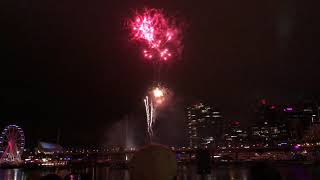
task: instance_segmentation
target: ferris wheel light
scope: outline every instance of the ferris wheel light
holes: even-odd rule
[[[21,155],[23,151],[25,142],[23,130],[18,126],[16,125],[8,125],[2,132],[0,138],[0,151],[2,154],[0,161],[0,163],[6,162],[7,163],[20,163],[21,161]]]

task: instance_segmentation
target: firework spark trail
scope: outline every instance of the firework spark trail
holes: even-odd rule
[[[153,101],[151,99],[150,101],[150,124],[151,138],[153,135],[153,125],[155,121],[155,109],[153,105]]]
[[[146,96],[144,100],[145,107],[146,111],[147,125],[147,129],[150,137],[150,134],[151,136],[150,130],[149,126],[150,128],[150,118],[149,103],[148,96]]]
[[[154,117],[155,117],[154,115],[155,111],[151,98],[150,101],[148,96],[146,96],[144,100],[145,107],[146,111],[147,124],[147,128],[150,139],[153,135],[153,125],[155,120]]]

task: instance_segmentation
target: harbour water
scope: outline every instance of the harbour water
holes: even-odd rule
[[[108,167],[89,167],[91,168],[86,168],[70,170],[38,169],[0,169],[0,180],[36,180],[40,177],[47,174],[51,173],[55,173],[64,176],[72,171],[80,173],[85,173],[89,179],[96,180],[130,180],[130,176],[128,170],[120,169],[115,169]],[[301,164],[289,165],[276,165],[278,164],[272,166],[272,168],[279,172],[283,180],[320,180],[320,165],[305,165]],[[250,180],[250,175],[252,172],[251,166],[241,165],[225,165],[227,166],[214,167],[209,175],[206,176],[205,179],[210,180]],[[180,166],[178,172],[177,180],[198,180],[202,179],[196,172],[196,166]]]

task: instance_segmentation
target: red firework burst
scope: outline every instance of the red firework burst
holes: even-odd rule
[[[148,59],[158,59],[162,61],[166,61],[167,60],[174,55],[178,55],[180,47],[179,31],[175,22],[173,18],[166,18],[161,10],[153,9],[145,9],[141,12],[137,12],[135,16],[134,20],[130,21],[129,23],[133,40],[136,40],[146,45],[142,52],[144,57]]]

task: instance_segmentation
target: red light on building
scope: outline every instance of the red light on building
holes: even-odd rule
[[[262,105],[266,105],[267,104],[267,100],[266,99],[262,99],[261,102]]]
[[[233,121],[232,124],[235,125],[240,125],[240,122],[238,121]]]

